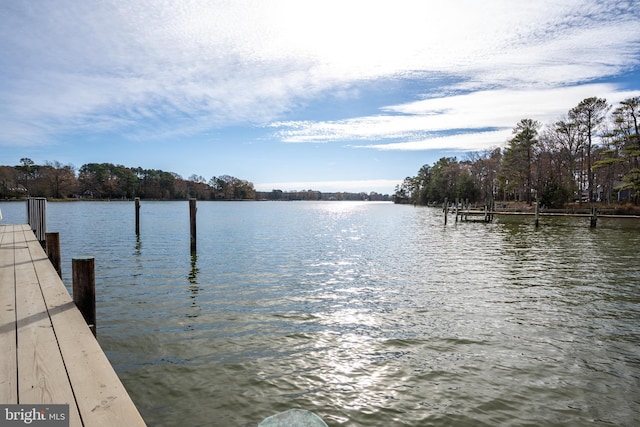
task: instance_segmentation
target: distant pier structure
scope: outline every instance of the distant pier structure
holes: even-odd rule
[[[566,217],[589,218],[589,228],[596,228],[597,224],[599,218],[640,219],[640,216],[630,215],[602,214],[595,205],[589,208],[590,212],[565,212],[557,211],[551,212],[542,210],[538,201],[534,203],[532,211],[497,209],[494,201],[490,200],[481,208],[472,205],[467,200],[463,201],[457,198],[453,206],[446,197],[442,208],[444,215],[444,224],[446,225],[448,221],[448,217],[453,214],[455,218],[455,222],[462,221],[469,221],[492,222],[496,216],[516,216],[533,217],[535,226],[540,226],[540,218],[545,217]]]

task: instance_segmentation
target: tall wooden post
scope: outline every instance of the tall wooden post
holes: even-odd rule
[[[190,221],[190,241],[191,253],[196,253],[196,214],[197,210],[196,205],[196,198],[191,198],[193,199],[189,199]]]
[[[61,263],[61,257],[59,236],[59,232],[47,232],[45,235],[46,246],[46,250],[48,258],[60,277],[62,278]]]
[[[92,332],[96,337],[96,314],[95,291],[95,276],[94,257],[86,257],[82,258],[76,258],[72,259],[72,282],[73,300],[81,313]]]
[[[539,227],[539,202],[540,201],[536,200],[535,205],[535,226],[536,228]]]
[[[135,201],[135,231],[136,235],[140,235],[140,198],[136,196]]]

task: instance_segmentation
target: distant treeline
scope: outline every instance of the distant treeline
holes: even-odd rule
[[[136,197],[155,200],[184,200],[191,198],[204,200],[389,200],[389,195],[383,196],[376,193],[321,193],[313,190],[286,192],[275,190],[268,192],[257,192],[251,182],[228,175],[215,176],[208,180],[201,176],[193,175],[186,180],[176,173],[153,169],[134,168],[108,163],[90,163],[82,166],[77,170],[73,165],[64,165],[59,162],[47,162],[43,165],[35,164],[30,158],[22,158],[20,164],[15,166],[0,166],[0,199],[22,198],[28,196],[58,199],[132,199]]]
[[[387,194],[383,195],[376,192],[365,193],[363,192],[356,193],[346,192],[322,192],[314,190],[292,191],[273,190],[270,192],[256,192],[256,200],[275,200],[286,201],[309,200],[328,200],[351,201],[360,201],[364,200],[373,201],[390,201],[393,199]]]
[[[175,173],[152,169],[134,168],[108,163],[89,163],[82,166],[77,170],[71,165],[63,165],[58,162],[47,162],[43,165],[35,164],[30,158],[23,158],[19,166],[0,166],[0,197],[9,198],[30,196],[60,199],[131,199],[137,197],[145,199],[174,200],[193,198],[204,200],[223,200],[252,199],[254,195],[253,183],[227,175],[212,178],[207,182],[203,177],[195,176],[185,179]]]
[[[561,208],[568,202],[597,202],[610,203],[620,201],[638,203],[640,192],[640,96],[624,100],[609,114],[611,107],[605,99],[593,97],[582,101],[568,112],[566,117],[545,126],[533,119],[522,119],[513,130],[513,135],[504,149],[499,148],[469,155],[467,160],[459,161],[455,158],[444,157],[432,165],[424,165],[415,177],[408,177],[396,189],[394,197],[397,203],[429,204],[458,199],[479,202],[492,200],[531,202],[537,199],[544,207]]]

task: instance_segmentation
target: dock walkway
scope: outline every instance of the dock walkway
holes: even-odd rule
[[[112,427],[129,426],[134,427],[146,425],[64,285],[29,226],[25,225],[0,225],[0,404],[69,404],[69,426]]]

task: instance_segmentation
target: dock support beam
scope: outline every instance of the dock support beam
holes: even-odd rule
[[[83,316],[92,333],[96,336],[96,314],[95,291],[95,262],[93,257],[86,257],[82,258],[72,258],[72,282],[73,300],[76,305]]]
[[[46,252],[49,259],[51,263],[60,277],[62,278],[61,263],[60,241],[58,232],[48,232],[45,234],[46,248]]]

